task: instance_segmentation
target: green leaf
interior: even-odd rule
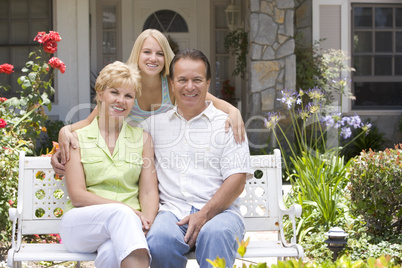
[[[28,77],[31,82],[34,82],[36,80],[37,74],[36,72],[32,72],[28,74]]]
[[[49,86],[49,90],[48,91],[50,96],[51,96],[55,93],[55,89],[50,85]]]
[[[18,84],[20,84],[20,85],[26,80],[26,76],[22,76],[17,79]]]
[[[27,79],[25,80],[24,81],[22,85],[21,85],[24,90],[32,87],[32,86],[31,82]]]
[[[267,268],[267,263],[258,263],[257,266],[257,268]]]
[[[30,61],[26,62],[26,67],[30,67],[35,63],[33,61]]]
[[[9,102],[11,106],[18,107],[20,106],[20,100],[18,98],[14,97],[10,99],[9,98]]]

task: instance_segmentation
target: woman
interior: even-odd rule
[[[129,58],[127,64],[138,67],[141,73],[142,91],[142,95],[136,101],[133,109],[130,114],[129,121],[134,124],[139,122],[154,114],[165,112],[171,108],[175,102],[168,80],[170,62],[173,58],[174,54],[169,45],[167,38],[160,32],[154,29],[149,29],[142,32],[136,40]],[[77,148],[77,142],[73,137],[71,133],[75,130],[90,124],[98,113],[96,107],[89,117],[72,125],[66,126],[61,129],[59,133],[59,142],[60,150],[52,156],[52,165],[55,171],[59,174],[64,174],[64,164],[69,160],[69,152],[68,148],[71,142],[73,148]],[[232,126],[236,141],[241,143],[245,138],[245,133],[243,121],[239,110],[230,104],[213,96],[209,92],[206,99],[212,101],[215,107],[223,111],[229,115],[228,121],[226,125],[227,131],[230,125]]]
[[[73,133],[79,141],[80,150],[69,149],[71,158],[65,165],[65,175],[67,188],[70,199],[66,206],[66,212],[61,221],[61,237],[66,248],[73,252],[97,252],[95,266],[99,268],[124,267],[148,267],[150,262],[150,255],[145,236],[157,213],[159,200],[152,145],[152,138],[140,128],[132,127],[126,123],[125,119],[129,114],[134,104],[135,98],[141,94],[141,78],[138,70],[133,67],[120,62],[116,62],[106,66],[100,73],[96,81],[97,104],[99,116],[95,117],[91,124]]]

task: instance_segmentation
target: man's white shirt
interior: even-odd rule
[[[199,115],[187,121],[179,113],[176,106],[168,112],[152,116],[141,123],[141,127],[152,136],[155,150],[155,164],[159,183],[160,199],[160,211],[171,211],[179,220],[189,215],[192,207],[200,209],[209,201],[228,177],[237,173],[246,173],[247,177],[252,177],[252,172],[250,165],[250,154],[247,140],[241,144],[237,144],[234,139],[233,131],[225,132],[225,122],[227,118],[227,114],[215,108],[211,102],[207,102],[207,108]],[[227,210],[231,211],[242,217],[236,200]]]

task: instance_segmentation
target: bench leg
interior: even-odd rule
[[[81,266],[81,262],[79,261],[77,261],[76,266],[78,268],[82,267]]]

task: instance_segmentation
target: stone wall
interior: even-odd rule
[[[266,145],[269,137],[269,133],[265,131],[262,116],[266,116],[267,112],[274,111],[280,112],[285,108],[277,100],[281,91],[285,88],[291,89],[295,88],[296,78],[296,58],[294,54],[295,45],[294,34],[295,0],[250,0],[250,16],[249,21],[250,32],[249,37],[250,41],[249,64],[248,99],[248,109],[246,113],[248,135],[252,149],[260,149]]]
[[[299,36],[299,41],[301,44],[305,45],[312,44],[312,0],[295,0],[295,36]],[[297,46],[297,42],[296,42],[296,46]],[[298,41],[297,39],[295,40]]]

